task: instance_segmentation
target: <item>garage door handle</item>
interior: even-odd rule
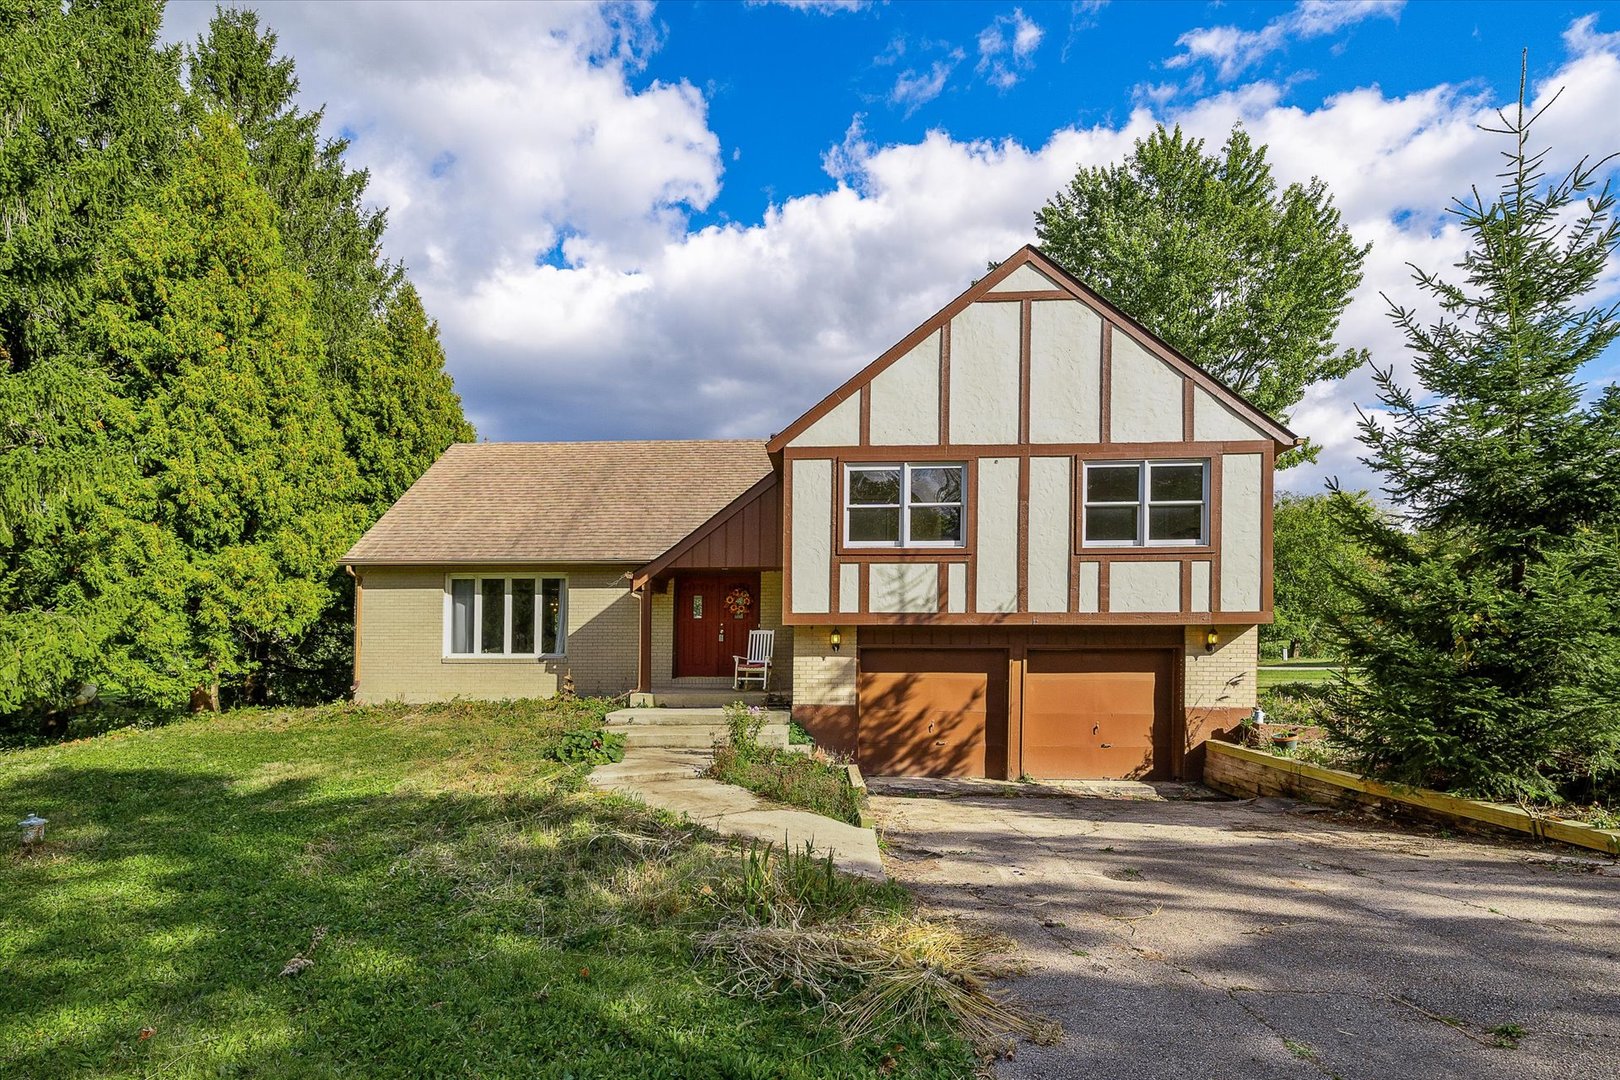
[[[1094,725],[1093,732],[1094,736],[1100,734],[1100,725]]]
[[[1101,743],[1100,746],[1102,748],[1111,748],[1113,744],[1107,743]]]

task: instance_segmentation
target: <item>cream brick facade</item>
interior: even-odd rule
[[[1214,652],[1206,652],[1204,639],[1209,627],[1190,625],[1185,628],[1184,707],[1189,710],[1252,710],[1257,702],[1258,626],[1218,626],[1219,642]]]
[[[385,701],[428,702],[455,698],[502,699],[550,696],[557,691],[565,675],[571,673],[577,693],[618,695],[635,685],[638,645],[638,603],[629,591],[629,566],[529,566],[455,567],[454,573],[563,576],[567,581],[565,656],[557,659],[455,658],[445,657],[444,626],[448,567],[370,567],[360,572],[363,593],[360,620],[359,683],[355,700],[368,703]]]
[[[854,706],[857,702],[857,630],[853,626],[841,628],[841,649],[834,653],[830,643],[831,627],[823,625],[801,625],[794,628],[792,657],[794,700],[795,706]]]

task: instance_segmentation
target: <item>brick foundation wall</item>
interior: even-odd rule
[[[840,650],[834,654],[829,643],[831,627],[820,625],[802,625],[793,628],[793,716],[822,746],[840,753],[852,754],[856,752],[857,685],[856,680],[857,630],[854,626],[841,628],[842,642]]]
[[[1258,626],[1218,626],[1219,642],[1213,652],[1205,651],[1206,626],[1185,626],[1185,659],[1183,673],[1183,703],[1184,709],[1182,778],[1195,781],[1203,775],[1206,758],[1203,745],[1207,739],[1229,737],[1251,713],[1257,701]]]

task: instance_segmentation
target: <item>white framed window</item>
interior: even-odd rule
[[[966,466],[960,463],[919,462],[886,464],[849,464],[844,469],[844,544],[849,547],[894,547],[945,548],[965,546]]]
[[[1097,461],[1084,464],[1083,545],[1089,547],[1146,546],[1202,546],[1208,542],[1208,461]]]
[[[444,627],[444,655],[448,657],[552,657],[564,655],[566,648],[566,578],[559,576],[511,576],[451,575],[446,579]]]

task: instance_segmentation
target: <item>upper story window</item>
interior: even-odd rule
[[[1084,474],[1084,508],[1083,541],[1086,546],[1199,546],[1207,543],[1208,462],[1198,461],[1109,462],[1086,463]]]
[[[896,547],[959,547],[964,545],[965,465],[928,462],[846,466],[844,540],[847,546]]]
[[[565,647],[565,580],[559,577],[452,576],[446,604],[445,656],[535,657],[564,655]]]

